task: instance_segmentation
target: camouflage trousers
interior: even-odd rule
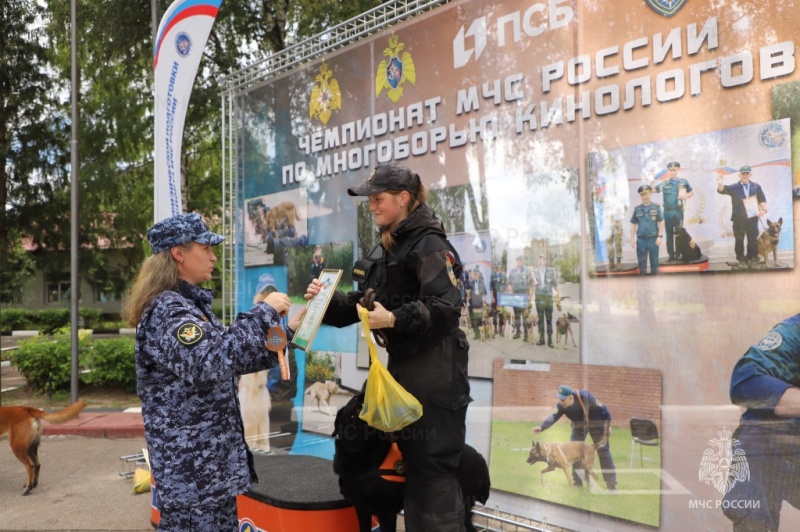
[[[238,531],[239,525],[237,511],[236,498],[232,498],[221,505],[217,506],[174,507],[161,509],[161,518],[157,531],[180,532],[214,532],[223,531],[234,532]]]

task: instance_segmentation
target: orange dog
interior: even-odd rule
[[[33,488],[37,486],[40,467],[38,456],[38,448],[42,431],[42,420],[58,424],[77,418],[82,409],[87,405],[81,400],[59,411],[50,413],[32,407],[22,406],[0,407],[0,437],[8,432],[12,451],[15,455],[25,466],[27,473],[27,481],[24,487],[23,495],[28,495]]]

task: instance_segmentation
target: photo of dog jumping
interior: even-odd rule
[[[87,404],[81,400],[61,410],[54,412],[47,412],[33,407],[23,406],[0,407],[0,437],[8,433],[11,447],[14,454],[26,468],[27,478],[22,495],[28,495],[37,485],[41,466],[38,457],[38,450],[42,432],[42,420],[56,424],[64,423],[76,418]]]

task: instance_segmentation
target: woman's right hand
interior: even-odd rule
[[[321,291],[322,287],[321,283],[318,279],[314,278],[308,286],[305,294],[303,299],[309,300]]]
[[[281,316],[287,315],[289,311],[291,303],[288,295],[280,292],[273,292],[265,296],[267,297],[262,300],[276,310]]]

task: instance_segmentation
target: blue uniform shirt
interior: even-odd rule
[[[585,421],[584,406],[588,412],[589,422],[603,421],[611,422],[611,416],[606,406],[596,399],[592,394],[585,390],[580,390],[572,394],[574,399],[573,404],[567,408],[563,407],[560,402],[556,405],[551,414],[541,425],[541,429],[545,430],[550,427],[564,415],[574,423],[582,423]],[[581,401],[584,403],[582,408]]]
[[[250,454],[245,442],[235,380],[235,376],[269,368],[277,365],[277,355],[266,349],[267,332],[270,327],[282,327],[280,315],[269,305],[259,302],[249,312],[240,314],[228,329],[211,312],[213,293],[181,280],[177,290],[161,292],[147,307],[137,328],[135,350],[138,392],[141,402],[148,450],[161,507],[216,505],[248,490],[257,479]]]
[[[767,419],[781,419],[774,415],[774,407],[788,388],[800,386],[800,313],[779,323],[757,344],[751,347],[735,366],[731,380],[730,394],[732,403],[747,408],[742,420]],[[800,418],[794,422],[800,423]]]
[[[671,179],[671,178],[660,183],[655,187],[655,191],[663,194],[663,201],[664,209],[676,209],[680,207],[678,196],[680,187],[685,187],[687,193],[693,190],[687,179],[681,178]]]
[[[662,210],[659,204],[651,203],[646,206],[642,204],[635,207],[630,223],[637,225],[637,237],[647,238],[652,237],[654,238],[658,236],[658,223],[664,219]]]

